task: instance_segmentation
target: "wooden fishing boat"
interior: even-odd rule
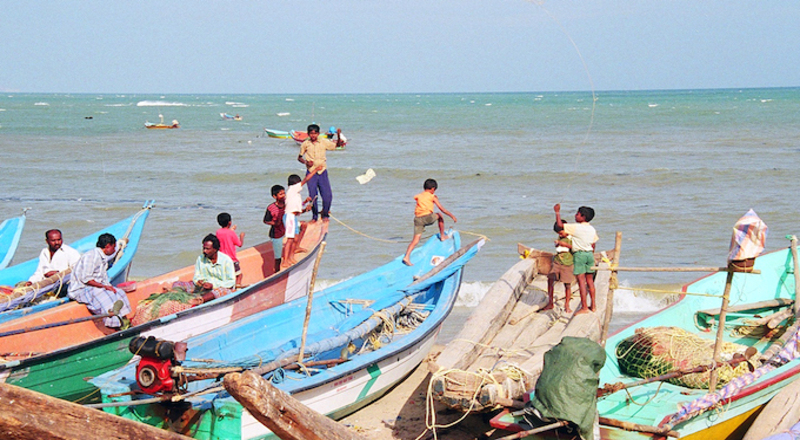
[[[287,139],[291,138],[289,132],[285,131],[275,130],[264,128],[265,133],[271,138],[283,139]]]
[[[177,120],[173,120],[173,123],[171,124],[155,123],[145,122],[144,126],[148,129],[175,129],[180,128],[180,126]]]
[[[19,244],[20,239],[25,223],[27,210],[23,210],[22,216],[7,219],[0,224],[0,270],[5,268],[11,263]]]
[[[127,349],[129,340],[140,335],[183,339],[203,333],[307,294],[315,258],[325,235],[321,223],[312,223],[303,236],[302,247],[309,250],[308,255],[299,254],[298,264],[274,274],[274,256],[271,241],[237,252],[246,287],[209,302],[114,333],[97,320],[88,320],[91,316],[86,307],[78,302],[71,302],[8,322],[0,324],[0,356],[5,359],[0,365],[0,381],[30,389],[67,400],[97,399],[96,390],[85,379],[122,366],[134,356]],[[135,314],[139,301],[172,286],[174,281],[192,281],[194,265],[139,282],[129,288],[128,297]],[[37,331],[29,329],[47,327]]]
[[[294,301],[197,337],[186,339],[188,359],[213,359],[213,361],[185,361],[179,368],[188,375],[249,369],[271,379],[281,389],[315,411],[337,419],[377,399],[411,372],[426,356],[457,297],[464,266],[478,251],[483,243],[483,238],[461,248],[459,233],[452,232],[453,238],[443,242],[434,236],[412,253],[413,267],[403,265],[401,256],[383,266],[314,294],[308,316],[306,300]],[[253,439],[267,436],[270,432],[223,390],[188,397],[177,404],[169,403],[173,388],[163,387],[162,402],[132,406],[130,401],[151,397],[143,394],[132,395],[131,390],[138,389],[135,378],[142,376],[135,363],[92,380],[100,389],[105,402],[122,402],[123,406],[107,407],[106,411],[200,438]],[[200,380],[192,381],[179,391],[192,393],[218,384],[210,375]],[[153,361],[145,356],[138,367]],[[304,334],[304,318],[308,329]]]
[[[180,128],[179,124],[177,120],[173,120],[171,124],[165,124],[164,121],[163,115],[159,114],[160,123],[155,123],[145,122],[144,126],[148,129],[175,129]]]
[[[595,313],[574,315],[580,303],[575,282],[570,297],[566,299],[563,283],[556,283],[555,290],[556,306],[553,310],[541,311],[548,304],[547,275],[550,271],[553,254],[519,245],[519,253],[526,258],[517,263],[495,282],[466,321],[462,329],[435,359],[430,360],[428,366],[431,372],[431,391],[433,398],[452,409],[465,412],[475,412],[494,409],[501,405],[511,405],[513,401],[522,401],[523,397],[532,387],[541,372],[543,355],[565,336],[586,337],[596,341],[600,339],[605,316],[610,274],[608,270],[599,270],[595,281],[597,304]],[[562,298],[571,302],[571,312],[565,312]],[[602,258],[599,253],[596,258],[599,262]]]
[[[70,246],[81,253],[94,249],[100,233],[112,233],[121,245],[108,272],[110,282],[114,285],[119,285],[127,281],[131,263],[137,252],[144,226],[155,201],[146,201],[140,210],[132,216],[71,243]],[[68,269],[29,286],[18,287],[5,294],[0,295],[0,323],[14,320],[23,316],[51,308],[70,301],[66,295],[60,295],[60,291],[70,279],[70,270]],[[18,282],[28,280],[38,267],[38,257],[0,271],[0,285],[13,286]],[[40,301],[47,294],[57,297],[46,301]],[[4,344],[0,340],[0,348]]]
[[[304,141],[308,139],[308,133],[304,131],[299,131],[291,130],[288,135],[300,146]],[[320,133],[319,138],[329,138],[330,136],[326,133]],[[335,148],[338,150],[344,149],[344,147],[339,147]]]
[[[239,115],[232,115],[225,113],[220,113],[220,115],[223,119],[228,120],[241,121],[242,119],[243,118]]]
[[[760,256],[754,262],[755,273],[728,274],[725,268],[686,285],[679,301],[609,337],[605,349],[607,357],[599,377],[601,386],[597,403],[600,420],[600,434],[603,439],[628,439],[663,438],[676,435],[683,439],[738,439],[742,436],[761,408],[780,390],[797,378],[800,371],[797,324],[787,328],[786,319],[795,315],[790,309],[795,299],[797,270],[792,253],[796,253],[796,245]],[[742,362],[734,369],[719,364],[718,374],[721,384],[713,394],[708,392],[709,372],[685,375],[691,369],[668,362],[663,367],[670,369],[670,382],[659,380],[641,380],[629,374],[641,368],[634,361],[659,360],[689,349],[689,361],[702,361],[711,364],[707,354],[721,321],[724,322],[722,360],[735,359],[731,354],[745,352],[745,347],[754,347],[757,354],[747,359],[756,365],[751,373]],[[531,428],[522,417],[506,411],[492,420],[492,426],[519,431]],[[721,316],[720,298],[729,286],[730,302],[724,321]],[[564,438],[564,432],[548,431],[528,438]],[[670,345],[664,344],[663,339],[671,340]]]

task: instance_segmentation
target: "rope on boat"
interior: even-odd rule
[[[329,214],[330,218],[334,219],[335,221],[353,232],[366,238],[385,243],[397,244],[398,243],[405,243],[405,240],[391,240],[383,239],[371,236],[357,230],[346,224],[331,214]],[[489,242],[490,240],[486,235],[462,230],[459,230],[459,233],[464,234],[470,235],[482,238]]]

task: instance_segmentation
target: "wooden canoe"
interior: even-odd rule
[[[147,201],[138,212],[127,218],[100,230],[69,244],[81,254],[96,247],[97,238],[103,233],[112,233],[122,246],[108,272],[109,280],[114,286],[126,282],[132,261],[137,251],[146,221],[155,201]],[[70,270],[68,269],[29,286],[17,288],[7,295],[3,295],[0,304],[0,323],[14,320],[26,315],[48,309],[70,301],[62,292],[59,298],[34,303],[48,293],[56,294],[70,279]],[[38,267],[38,257],[0,271],[0,285],[13,286],[18,282],[28,280]],[[0,348],[4,344],[0,340]]]
[[[765,440],[770,436],[790,431],[800,420],[800,379],[797,379],[783,389],[776,395],[769,402],[763,409],[748,430],[742,440]]]
[[[540,311],[548,302],[547,280],[553,253],[522,247],[520,252],[525,258],[514,265],[492,286],[464,324],[461,331],[428,366],[432,374],[431,385],[433,397],[453,409],[466,412],[474,412],[494,409],[501,405],[510,405],[512,401],[521,401],[528,390],[532,388],[540,373],[544,353],[560,342],[564,336],[586,337],[599,341],[605,311],[610,271],[600,270],[595,281],[597,302],[596,312],[573,316],[580,304],[579,295],[574,292],[570,301],[572,313],[566,314],[563,307],[565,297],[563,283],[557,283],[555,287],[556,309]],[[573,283],[573,293],[577,288],[577,283]]]
[[[291,137],[289,133],[289,132],[264,128],[264,130],[269,137],[271,138],[284,139],[288,139]]]
[[[730,287],[730,302],[723,334],[724,342],[740,344],[734,347],[754,347],[759,354],[750,359],[756,364],[754,372],[740,371],[729,375],[713,394],[706,388],[690,387],[672,382],[654,381],[599,397],[597,405],[600,417],[600,434],[602,439],[660,439],[668,435],[679,435],[681,439],[740,439],[760,410],[771,398],[800,375],[800,352],[796,351],[798,324],[787,328],[787,323],[774,329],[768,326],[769,318],[792,304],[795,296],[795,270],[789,248],[758,256],[754,268],[761,273],[734,273]],[[600,373],[600,386],[639,383],[641,378],[629,376],[621,367],[620,356],[626,356],[635,346],[620,351],[620,343],[648,329],[654,329],[661,334],[672,334],[676,328],[705,341],[705,347],[712,346],[719,323],[721,297],[726,287],[727,272],[719,271],[683,286],[684,295],[675,303],[609,337],[605,348],[607,356],[606,363]],[[506,413],[495,417],[491,423],[494,427],[512,430],[523,430],[527,428],[519,417]],[[563,438],[564,432],[548,431],[528,438]],[[701,344],[693,341],[695,353],[699,353]],[[679,336],[672,341],[688,340],[689,336]],[[666,353],[678,350],[679,346],[672,346]]]
[[[243,282],[247,287],[207,303],[121,331],[111,333],[101,322],[88,321],[0,338],[0,354],[5,360],[0,366],[0,381],[12,384],[71,401],[98,399],[94,387],[84,380],[126,364],[132,356],[127,347],[132,338],[141,335],[180,340],[206,332],[307,294],[315,258],[325,235],[322,222],[310,223],[303,238],[302,247],[310,250],[296,264],[274,274],[274,257],[271,241],[237,252],[243,274]],[[0,333],[91,316],[85,306],[75,301],[0,324]],[[139,301],[170,287],[174,281],[191,281],[194,269],[193,265],[151,279],[137,282],[128,296],[134,311]]]
[[[7,219],[0,224],[0,270],[5,268],[11,263],[19,244],[20,238],[25,224],[26,216],[24,209],[21,216]]]
[[[246,368],[272,379],[276,386],[316,412],[335,418],[343,417],[378,398],[413,371],[429,352],[442,325],[454,305],[460,286],[464,265],[479,251],[483,238],[461,248],[459,233],[453,232],[453,239],[442,241],[434,236],[411,254],[412,266],[403,265],[401,256],[379,268],[314,293],[303,360],[304,368],[296,369],[302,343],[303,324],[308,301],[300,300],[285,304],[186,341],[188,346],[187,359],[213,359],[213,362],[187,361],[180,366],[185,370],[198,369],[209,371],[222,367]],[[154,403],[143,405],[105,408],[111,412],[200,438],[251,439],[262,438],[270,432],[223,390],[200,396],[190,397],[179,405]],[[125,393],[137,388],[135,381],[135,364],[130,364],[123,369],[109,372],[91,381],[100,387],[105,402],[129,402],[150,396]],[[213,378],[189,383],[187,391],[191,393],[217,384]],[[404,320],[404,316],[414,316],[413,323]],[[184,422],[172,423],[176,415]]]

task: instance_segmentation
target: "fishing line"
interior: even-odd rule
[[[574,168],[574,172],[577,173],[580,160],[593,126],[597,98],[596,97],[593,81],[587,65],[576,43],[569,33],[559,20],[544,7],[544,0],[525,0],[539,6],[551,19],[559,28],[571,43],[581,62],[589,82],[592,96],[592,104],[589,124],[583,141],[575,159]],[[571,179],[567,185],[567,191],[571,186]]]

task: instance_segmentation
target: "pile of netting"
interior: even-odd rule
[[[190,292],[180,287],[174,287],[170,290],[162,293],[154,293],[147,298],[140,301],[137,305],[135,315],[131,321],[132,327],[140,324],[154,320],[160,317],[167,316],[190,308],[199,303],[202,303],[202,295]]]
[[[705,339],[678,327],[654,327],[652,328],[637,328],[634,335],[620,342],[616,348],[616,353],[621,371],[630,376],[647,379],[678,370],[685,370],[702,365],[710,365],[713,361],[714,341]],[[700,389],[709,387],[710,371],[700,373],[693,373],[670,379],[667,382],[680,386]],[[724,385],[735,377],[748,372],[747,363],[743,362],[734,367],[726,365],[716,369],[720,385]],[[731,360],[735,353],[744,353],[746,346],[739,344],[724,342],[720,351],[720,361]]]

